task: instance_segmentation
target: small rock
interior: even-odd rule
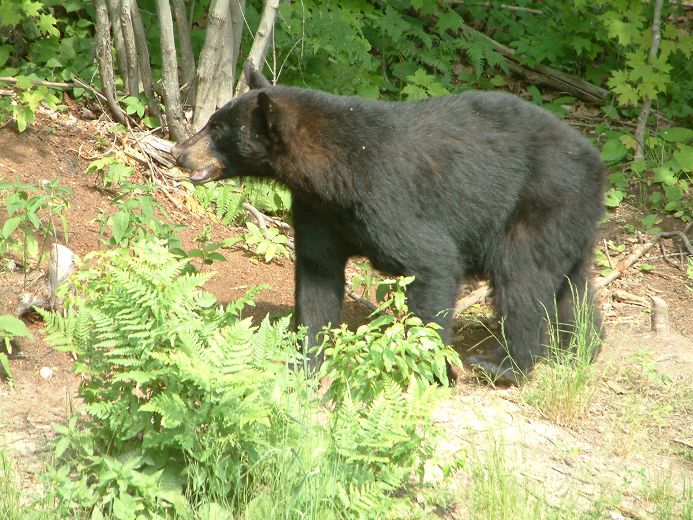
[[[48,367],[45,366],[41,368],[39,374],[40,372],[41,377],[47,380],[51,379],[53,377],[54,373],[52,369]]]

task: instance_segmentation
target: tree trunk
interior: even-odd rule
[[[178,32],[178,46],[180,51],[181,59],[182,86],[181,91],[185,105],[189,104],[194,100],[195,84],[195,63],[187,17],[183,0],[172,0],[173,14]]]
[[[223,43],[219,57],[219,64],[217,77],[215,79],[216,92],[215,93],[215,109],[224,105],[233,98],[234,81],[235,71],[233,67],[233,49],[232,47],[234,39],[234,26],[232,22],[232,13],[230,9],[229,14],[225,20],[223,26]]]
[[[175,141],[185,140],[186,131],[183,125],[182,110],[180,101],[177,62],[172,15],[168,0],[156,0],[156,6],[160,27],[160,36],[162,59],[162,69],[163,93],[167,123],[171,137]]]
[[[107,101],[110,110],[117,121],[123,124],[127,123],[126,116],[117,103],[114,79],[113,65],[111,51],[111,44],[108,9],[105,0],[94,0],[96,28],[96,37],[97,57],[102,84],[102,91]]]
[[[197,73],[197,81],[193,123],[193,130],[197,131],[205,125],[211,115],[216,109],[216,94],[218,89],[216,80],[220,65],[220,58],[225,35],[224,28],[225,21],[229,16],[229,0],[212,0],[209,10],[204,46],[200,55]]]
[[[652,101],[649,97],[645,97],[643,103],[642,109],[637,122],[635,134],[636,148],[634,155],[634,160],[640,160],[644,159],[644,152],[645,144],[644,140]],[[656,0],[654,9],[651,46],[649,51],[648,60],[649,64],[657,57],[658,49],[661,38],[661,15],[663,4],[663,0]]]
[[[127,57],[121,26],[117,21],[119,20],[119,0],[106,0],[109,18],[113,21],[112,26],[109,32],[112,30],[112,40],[111,40],[116,52],[116,61],[120,76],[123,78],[127,78]]]
[[[137,56],[137,52],[131,14],[131,0],[121,0],[118,20],[121,28],[127,57],[127,66],[126,64],[127,75],[124,79],[126,84],[128,94],[132,96],[136,96],[140,93],[139,80],[139,66]]]
[[[164,125],[159,105],[154,95],[152,80],[150,61],[146,36],[136,0],[131,0],[131,10],[132,24],[140,69],[140,74],[143,88],[147,97],[148,105],[151,114],[159,119],[162,125]]]
[[[265,0],[262,14],[258,29],[253,42],[248,58],[254,66],[256,70],[261,71],[272,39],[272,35],[279,4],[279,0]],[[242,73],[236,88],[236,98],[249,90],[247,82],[244,74]]]

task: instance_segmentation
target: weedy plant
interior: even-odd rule
[[[320,374],[333,380],[326,396],[337,402],[346,395],[350,395],[354,400],[369,402],[391,382],[403,389],[413,380],[434,384],[438,382],[448,385],[447,364],[462,365],[459,356],[451,347],[444,345],[438,332],[439,326],[435,324],[424,324],[421,319],[410,314],[406,305],[405,288],[414,278],[387,279],[379,283],[376,292],[380,304],[372,316],[372,321],[352,332],[344,325],[329,332],[322,349],[325,357]]]
[[[12,353],[12,348],[11,340],[16,337],[30,337],[31,334],[25,324],[19,319],[13,316],[3,315],[0,318],[0,339],[4,348],[4,352],[0,350],[0,366],[7,376],[9,384],[12,385],[12,378],[9,363],[8,355]]]
[[[268,227],[264,229],[251,222],[246,222],[247,231],[234,242],[240,242],[251,251],[260,256],[264,257],[264,262],[270,262],[275,258],[290,257],[290,252],[287,246],[289,240],[286,236],[281,234],[279,229],[274,227]]]
[[[47,476],[47,489],[60,518],[89,515],[121,519],[201,516],[299,519],[400,518],[422,515],[433,508],[439,493],[423,482],[424,467],[436,467],[446,475],[457,462],[444,463],[433,456],[442,432],[431,421],[430,411],[446,390],[413,376],[403,390],[399,382],[386,381],[365,401],[338,395],[341,405],[333,410],[320,406],[316,380],[286,367],[298,364],[297,337],[289,331],[289,318],[256,326],[241,314],[259,288],[223,309],[201,286],[208,277],[190,271],[188,260],[173,255],[162,241],[136,241],[131,250],[115,249],[85,257],[90,267],[75,274],[69,287],[63,287],[65,314],[44,313],[51,344],[75,354],[83,382],[79,392],[84,408],[64,426],[56,426],[55,464]],[[431,488],[431,500],[417,500],[418,491]]]
[[[529,382],[522,389],[522,394],[525,401],[536,408],[549,419],[561,425],[570,425],[580,418],[590,404],[598,378],[598,374],[592,362],[601,345],[601,334],[594,324],[594,310],[585,291],[578,292],[577,288],[570,286],[574,296],[574,310],[575,322],[573,326],[558,323],[557,315],[548,320],[549,326],[547,353],[545,361],[536,367]],[[569,335],[569,345],[564,347],[561,338]]]
[[[69,204],[69,198],[73,192],[60,184],[60,180],[56,178],[53,182],[45,181],[40,185],[26,184],[17,181],[13,183],[0,182],[0,192],[4,192],[4,203],[8,218],[4,223],[0,232],[0,257],[9,253],[16,255],[21,261],[26,271],[31,261],[36,260],[36,266],[40,265],[49,240],[58,240],[60,235],[67,244],[68,236],[68,224],[64,213]],[[62,224],[62,234],[56,224],[56,219]]]
[[[184,256],[180,241],[176,233],[186,226],[172,224],[167,212],[154,195],[157,188],[152,183],[140,184],[132,184],[122,179],[120,187],[120,194],[113,200],[117,207],[117,211],[109,215],[101,212],[95,221],[99,224],[99,231],[102,241],[109,246],[118,247],[128,247],[131,243],[150,236],[167,241],[170,249]]]

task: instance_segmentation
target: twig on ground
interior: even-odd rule
[[[693,443],[689,442],[685,440],[679,439],[672,439],[672,442],[683,446],[689,449],[693,449]]]
[[[482,283],[479,287],[463,298],[457,301],[454,312],[457,314],[461,314],[474,305],[481,302],[491,294],[491,289],[486,283]]]
[[[377,306],[367,299],[363,297],[358,295],[353,289],[350,284],[346,283],[345,286],[345,292],[348,296],[354,300],[359,303],[367,309],[372,312],[376,310]]]
[[[610,273],[606,276],[596,281],[594,285],[595,291],[598,291],[620,277],[641,258],[646,253],[651,249],[662,239],[677,237],[680,238],[689,254],[693,256],[693,247],[690,241],[684,232],[678,231],[662,232],[657,234],[648,242],[644,244],[630,255],[623,261],[619,263],[617,267]]]
[[[258,210],[252,204],[248,203],[243,203],[243,207],[254,217],[258,225],[261,229],[266,230],[267,228],[267,224],[263,214]]]
[[[608,245],[606,239],[603,239],[604,249],[608,264],[609,268],[613,269],[613,267],[609,251]]]

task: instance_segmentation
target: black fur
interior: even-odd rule
[[[435,321],[444,327],[443,339],[450,340],[451,313],[461,279],[471,275],[490,278],[497,310],[504,321],[505,335],[514,364],[525,373],[544,352],[547,314],[554,317],[554,301],[558,302],[558,321],[572,322],[572,300],[569,282],[585,290],[596,224],[603,211],[602,194],[606,171],[597,152],[583,136],[546,111],[509,94],[497,92],[471,92],[414,102],[386,102],[336,96],[313,90],[268,85],[259,74],[247,67],[251,85],[264,87],[253,90],[217,111],[202,132],[210,141],[213,156],[224,166],[219,178],[247,175],[279,179],[292,190],[296,249],[296,317],[309,329],[311,338],[326,325],[339,323],[343,297],[345,261],[352,255],[366,255],[379,270],[390,275],[414,275],[416,279],[408,291],[409,309],[426,321]],[[173,150],[181,166],[190,167],[195,161],[183,143]],[[488,371],[499,375],[510,367],[509,362],[476,360]]]

